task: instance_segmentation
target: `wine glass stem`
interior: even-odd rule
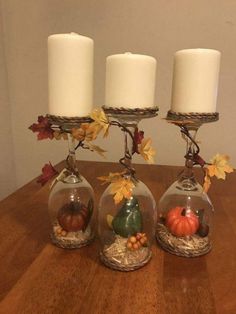
[[[124,133],[124,162],[126,166],[127,169],[132,169],[132,161],[133,147],[134,143],[133,141],[135,129],[137,125],[138,124],[128,124],[128,122],[125,126],[125,127],[128,131],[125,130]]]
[[[185,135],[186,141],[187,146],[186,144],[185,167],[184,176],[187,177],[193,177],[193,171],[194,159],[196,152],[196,148],[194,143],[196,140],[196,136],[198,129],[199,128],[190,128],[192,129],[188,129],[188,130],[190,137],[190,138],[186,136]]]
[[[68,145],[69,153],[67,159],[67,165],[69,169],[72,173],[77,173],[78,171],[76,164],[76,158],[75,145],[74,141],[75,141],[72,135],[70,134],[68,134]]]

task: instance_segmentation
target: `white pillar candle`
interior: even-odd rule
[[[155,86],[156,66],[156,61],[153,57],[144,55],[134,54],[127,52],[127,53],[108,56],[106,60],[106,86],[105,105],[111,107],[137,108],[154,107]]]
[[[93,40],[87,37],[74,33],[68,34],[57,34],[49,36],[48,41],[48,70],[49,92],[49,113],[53,115],[72,117],[79,116],[79,117],[86,116],[91,112],[93,104]]]
[[[175,52],[172,91],[172,95],[171,110],[175,112],[190,113],[188,112],[208,113],[216,111],[217,92],[218,86],[218,80],[220,64],[220,51],[209,49],[188,49]]]

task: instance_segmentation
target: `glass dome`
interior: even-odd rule
[[[98,226],[98,230],[101,248],[100,249],[100,256],[104,264],[114,269],[125,271],[134,270],[143,266],[151,259],[151,244],[155,234],[156,218],[156,203],[151,193],[145,184],[140,181],[138,181],[132,192],[132,195],[130,199],[126,199],[122,202],[118,204],[114,203],[113,195],[111,191],[111,185],[106,189],[101,198],[99,205]]]
[[[171,185],[161,198],[158,205],[158,218],[156,237],[159,244],[167,251],[180,256],[191,257],[203,255],[209,252],[212,246],[211,239],[212,220],[213,208],[212,204],[206,193],[204,193],[201,185],[197,183],[190,169],[191,168],[186,168],[184,173],[179,180],[178,180]]]
[[[91,186],[84,177],[79,174],[76,164],[73,140],[69,135],[69,154],[67,160],[67,169],[64,169],[57,179],[50,192],[48,205],[52,226],[51,238],[53,243],[58,246],[64,248],[79,248],[90,243],[94,237],[92,221],[92,217],[94,205],[94,194]]]

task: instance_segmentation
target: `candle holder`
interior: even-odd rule
[[[144,118],[150,118],[157,115],[158,108],[136,109],[114,108],[103,107],[106,114],[110,117],[116,120],[109,123],[112,125],[118,125],[124,133],[124,157],[119,160],[120,164],[124,167],[124,171],[120,173],[109,174],[111,183],[104,192],[99,203],[98,229],[101,247],[100,252],[101,261],[110,268],[121,271],[131,271],[139,268],[147,264],[151,257],[151,242],[155,235],[156,217],[156,204],[152,194],[146,185],[137,178],[135,170],[132,165],[132,155],[134,152],[134,147],[135,143],[134,134],[140,120]],[[119,200],[120,195],[125,195],[125,198],[121,197],[121,203]],[[114,192],[116,192],[117,199],[114,200]]]
[[[48,202],[49,212],[52,224],[52,228],[51,239],[54,244],[62,248],[66,248],[70,249],[75,248],[79,248],[89,244],[94,238],[92,219],[94,204],[94,193],[92,187],[84,177],[79,173],[76,162],[75,145],[75,140],[70,132],[74,128],[79,128],[82,123],[85,123],[93,121],[88,117],[80,117],[76,118],[60,117],[51,115],[47,115],[47,118],[52,125],[59,126],[62,131],[68,134],[68,145],[69,153],[66,160],[66,167],[59,175],[54,182],[51,189]]]
[[[193,171],[193,165],[202,163],[199,154],[200,149],[196,141],[196,135],[199,128],[202,124],[216,121],[220,118],[218,113],[188,113],[186,114],[169,111],[166,120],[180,127],[181,133],[187,144],[185,159],[185,167],[177,179],[167,190],[161,198],[158,205],[158,221],[157,225],[156,238],[161,247],[165,250],[173,254],[185,257],[194,257],[203,255],[207,253],[211,250],[212,246],[211,238],[213,206],[208,196],[203,190],[202,186],[196,181]]]

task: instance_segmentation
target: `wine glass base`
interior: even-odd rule
[[[156,105],[156,107],[140,108],[126,108],[120,107],[114,108],[116,107],[111,107],[103,106],[102,108],[107,115],[119,120],[132,121],[137,121],[137,122],[143,119],[148,118],[156,117],[158,114],[159,109]]]
[[[212,249],[212,245],[207,236],[203,238],[197,235],[194,235],[186,237],[177,237],[171,234],[166,227],[162,223],[157,223],[156,239],[160,246],[166,251],[172,254],[184,257],[196,257],[204,255],[208,253]]]
[[[195,124],[199,125],[206,123],[215,122],[219,120],[219,114],[218,112],[206,113],[200,113],[192,112],[186,113],[176,112],[169,110],[167,114],[166,120],[168,121],[168,120],[174,123],[176,121],[178,124],[182,122],[183,125],[185,125],[189,123],[189,126],[193,126]]]

